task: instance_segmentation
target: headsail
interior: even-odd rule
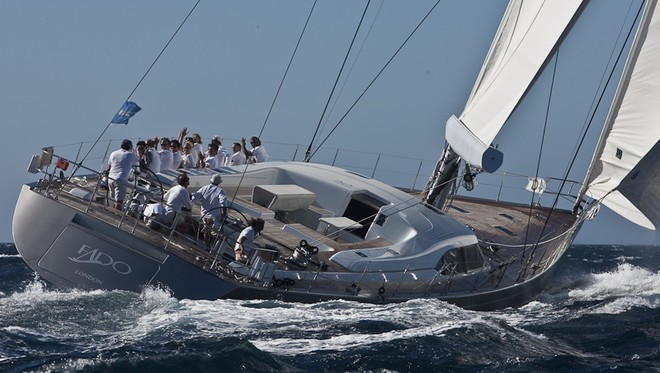
[[[459,118],[465,130],[481,142],[482,148],[490,146],[496,136],[532,82],[577,12],[583,0],[541,1],[512,0],[509,4],[486,59],[463,112]],[[472,156],[480,149],[461,149],[459,144],[452,144],[451,139],[447,139],[456,152],[467,162],[474,165],[480,165],[481,155]]]
[[[585,182],[587,186],[586,194],[602,203],[619,214],[635,223],[650,229],[655,229],[660,223],[660,170],[660,71],[657,67],[660,60],[660,11],[655,0],[648,0],[642,19],[616,94],[604,127]]]

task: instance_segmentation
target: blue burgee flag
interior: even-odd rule
[[[117,113],[112,119],[111,124],[128,124],[129,119],[142,109],[135,103],[131,101],[126,101]]]

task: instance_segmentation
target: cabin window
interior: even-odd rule
[[[464,274],[474,270],[480,270],[485,265],[485,259],[478,244],[474,244],[450,250],[442,256],[435,269],[438,270],[444,275],[459,274]]]
[[[365,237],[371,224],[379,210],[385,203],[377,199],[366,194],[354,194],[352,197],[343,215],[344,216],[362,224],[362,228],[350,230],[353,233],[363,238]]]

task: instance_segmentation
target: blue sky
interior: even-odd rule
[[[0,104],[7,147],[2,165],[6,180],[0,203],[0,242],[11,241],[11,216],[21,185],[36,178],[25,171],[31,155],[48,145],[68,145],[96,139],[166,43],[195,2],[191,1],[32,1],[8,0],[0,2]],[[260,132],[313,1],[235,1],[203,1],[131,98],[144,109],[126,126],[112,126],[102,140],[176,135],[183,125],[207,140],[216,133],[231,142]],[[441,0],[436,9],[323,146],[358,151],[349,162],[372,162],[378,153],[406,157],[399,167],[413,174],[423,158],[425,170],[436,160],[444,144],[444,123],[449,116],[461,112],[506,5],[505,0]],[[261,138],[274,157],[287,160],[293,152],[293,144],[309,144],[366,2],[349,0],[319,1]],[[553,95],[554,113],[549,124],[557,128],[549,133],[543,157],[549,176],[562,176],[575,141],[566,142],[566,130],[581,126],[628,6],[628,1],[602,0],[591,5],[562,50]],[[339,98],[333,102],[320,138],[325,136],[436,1],[387,1],[373,0],[345,71],[351,74],[338,85]],[[533,175],[539,148],[529,125],[544,121],[551,74],[543,74],[496,141],[505,154],[504,169]],[[644,230],[604,209],[596,220],[586,223],[576,242],[580,243],[659,243],[655,232]],[[571,178],[581,182],[590,154],[582,155]],[[527,141],[515,143],[504,136],[521,133]],[[489,181],[481,179],[477,192],[488,188]],[[393,173],[393,183],[406,184]],[[100,167],[101,160],[93,160],[93,168]]]

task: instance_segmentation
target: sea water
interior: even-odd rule
[[[117,291],[61,291],[44,282],[26,267],[12,244],[0,244],[0,372],[262,372],[275,371],[297,372],[342,371],[407,372],[545,372],[568,371],[591,372],[616,371],[652,372],[660,370],[660,247],[642,246],[572,246],[546,292],[525,306],[492,312],[468,311],[438,300],[422,299],[401,304],[375,305],[342,301],[302,304],[260,300],[242,301],[228,300],[206,301],[176,300],[164,289],[147,289],[141,293]]]

